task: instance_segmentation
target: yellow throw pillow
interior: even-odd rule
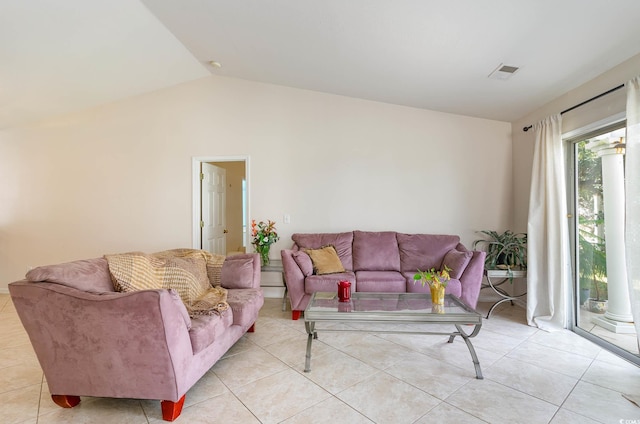
[[[316,249],[305,249],[305,251],[309,256],[313,264],[314,273],[318,275],[345,272],[345,270],[342,264],[335,248],[333,245],[329,245]]]

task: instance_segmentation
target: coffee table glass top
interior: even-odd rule
[[[456,297],[452,295],[445,295],[444,305],[432,305],[430,293],[385,293],[353,292],[349,302],[339,302],[336,292],[314,292],[304,314],[305,321],[323,321],[327,320],[346,321],[386,321],[427,322],[441,322],[471,324],[481,324],[482,320],[481,315],[463,303]]]

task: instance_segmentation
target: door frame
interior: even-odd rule
[[[250,222],[250,168],[249,164],[250,160],[249,156],[238,155],[240,156],[210,156],[192,157],[192,248],[197,249],[201,249],[201,230],[200,226],[201,216],[201,198],[200,177],[201,163],[206,162],[244,162],[245,166],[246,194],[246,223]],[[249,233],[247,232],[244,236],[245,245],[249,245],[248,240]]]

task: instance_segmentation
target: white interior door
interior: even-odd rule
[[[226,170],[208,163],[202,163],[201,174],[201,241],[202,249],[209,251],[212,253],[226,255]]]

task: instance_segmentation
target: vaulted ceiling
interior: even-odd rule
[[[516,0],[391,0],[121,0],[97,1],[3,0],[0,4],[0,129],[87,108],[214,74],[427,109],[511,122],[635,55],[640,54],[640,2],[636,0]],[[507,80],[488,78],[500,64],[520,68]],[[221,68],[210,64],[211,60],[221,64]]]

